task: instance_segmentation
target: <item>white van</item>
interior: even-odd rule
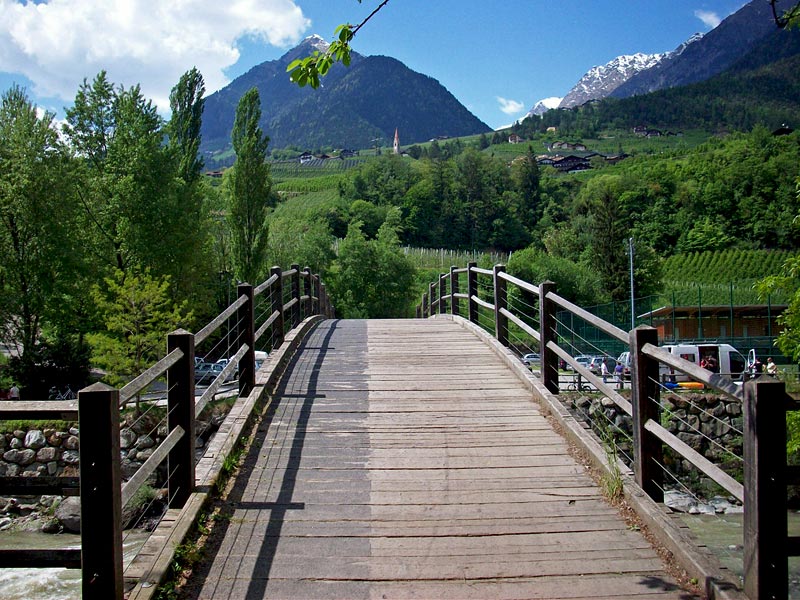
[[[703,366],[713,372],[728,376],[732,379],[739,379],[746,368],[746,361],[743,355],[731,345],[727,344],[678,344],[661,346],[672,354],[695,364]],[[688,381],[689,377],[661,363],[660,370],[662,380],[673,381]]]

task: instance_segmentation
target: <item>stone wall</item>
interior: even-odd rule
[[[662,414],[661,424],[669,431],[710,460],[722,466],[741,469],[741,461],[735,457],[742,457],[743,443],[741,432],[744,428],[741,402],[727,397],[709,393],[668,393],[661,396]],[[601,437],[608,432],[612,434],[623,454],[631,454],[630,443],[622,433],[631,434],[631,418],[620,409],[609,398],[574,394],[568,399],[569,405],[576,417],[589,423]],[[679,475],[697,470],[677,455],[667,453],[665,460],[669,462],[668,466]]]

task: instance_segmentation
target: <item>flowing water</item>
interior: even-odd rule
[[[52,568],[54,569],[0,569],[0,589],[3,600],[79,600],[81,596],[81,570],[75,569]],[[23,548],[36,548],[51,549],[80,547],[80,536],[72,534],[46,534],[38,532],[0,532],[0,548],[6,549]],[[133,559],[150,534],[137,530],[123,532],[124,562],[126,564]]]
[[[681,519],[685,522],[699,542],[705,544],[708,548],[719,560],[721,564],[741,579],[743,571],[743,514],[698,515],[682,514]],[[789,599],[800,600],[800,557],[791,557],[789,561]],[[791,510],[788,514],[788,534],[794,536],[800,535],[800,514]]]

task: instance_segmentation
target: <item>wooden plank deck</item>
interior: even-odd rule
[[[192,582],[192,598],[259,600],[265,598],[593,598],[690,598],[663,571],[661,561],[639,533],[628,529],[616,510],[605,503],[589,475],[567,454],[564,439],[554,433],[521,383],[477,337],[451,321],[426,320],[324,321],[304,344],[287,373],[230,496],[230,513],[219,523],[210,556]]]

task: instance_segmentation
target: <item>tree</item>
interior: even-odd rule
[[[628,260],[625,253],[625,244],[628,234],[628,216],[623,210],[619,201],[620,191],[620,179],[615,176],[598,176],[591,180],[582,191],[586,209],[592,218],[591,227],[591,251],[592,261],[602,279],[604,287],[614,300],[623,300],[629,295],[628,284]]]
[[[368,240],[361,230],[361,222],[351,222],[346,238],[339,244],[339,255],[331,280],[332,296],[338,312],[345,318],[382,318],[407,316],[415,291],[413,286],[415,270],[400,248],[398,233],[400,218],[399,209],[393,209],[379,230],[376,240]]]
[[[266,156],[269,138],[264,135],[258,123],[261,117],[260,97],[257,89],[253,87],[243,95],[238,104],[231,136],[236,162],[226,175],[224,183],[229,197],[229,227],[231,231],[232,253],[234,273],[239,280],[257,284],[265,268],[268,237],[267,215],[271,202],[271,178]]]
[[[94,362],[105,371],[108,383],[115,386],[124,385],[165,354],[166,346],[166,335],[191,318],[191,313],[187,312],[187,302],[176,303],[170,296],[170,276],[154,277],[148,268],[140,272],[115,270],[112,276],[104,279],[105,286],[95,285],[92,294],[105,327],[106,331],[90,334],[89,341],[93,349]],[[136,410],[139,411],[139,396],[136,400]]]
[[[0,234],[0,339],[22,356],[23,364],[30,364],[40,341],[42,329],[55,313],[58,298],[71,288],[70,278],[79,271],[81,255],[76,244],[75,199],[71,173],[72,162],[53,124],[54,114],[46,113],[39,118],[36,108],[20,87],[12,86],[0,100]]]
[[[203,77],[195,67],[182,76],[170,93],[170,105],[172,113],[168,127],[169,143],[176,155],[179,165],[178,174],[187,183],[194,183],[200,178],[203,162],[202,158],[198,155],[201,139],[200,131],[204,106],[204,96],[205,89]]]

